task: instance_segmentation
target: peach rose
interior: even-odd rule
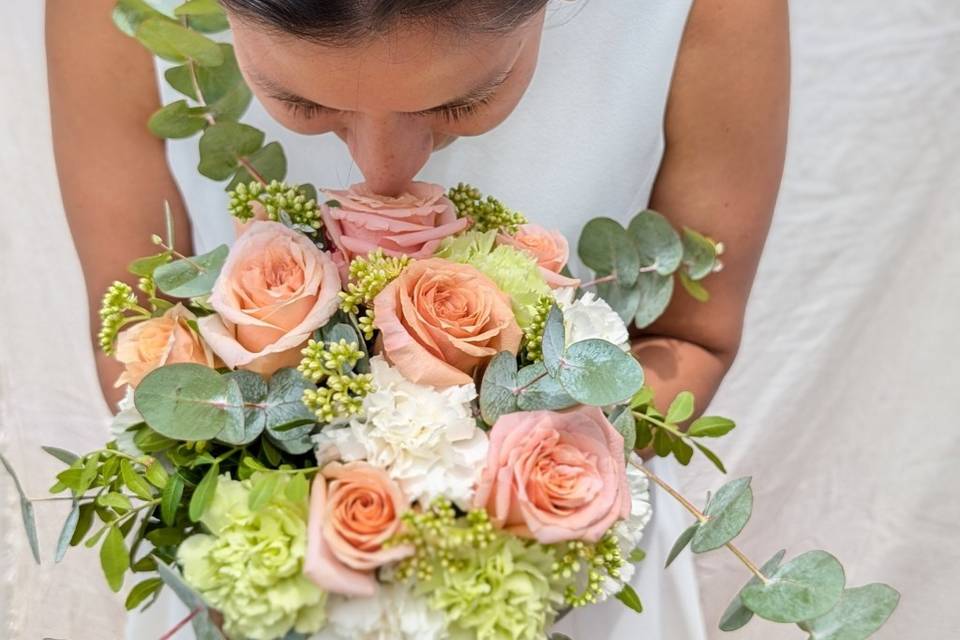
[[[336,311],[339,303],[340,277],[329,255],[319,250],[307,237],[277,222],[257,221],[252,223],[233,246],[213,289],[209,302],[216,312],[199,320],[200,332],[215,352],[231,370],[238,367],[269,375],[282,367],[296,365],[300,360],[300,350],[313,331],[325,324]]]
[[[338,202],[339,206],[320,205],[325,226],[334,244],[344,255],[348,262],[358,255],[365,255],[379,247],[388,255],[397,257],[405,255],[418,259],[432,256],[443,239],[461,231],[469,225],[467,218],[458,219],[453,203],[445,197],[443,188],[438,185],[421,182],[412,182],[407,193],[397,197],[380,196],[371,192],[364,182],[357,184],[344,191],[325,191],[324,196]]]
[[[542,276],[551,288],[568,287],[579,285],[579,280],[564,276],[559,273],[567,264],[569,257],[569,245],[564,235],[557,231],[552,231],[535,224],[525,224],[520,226],[515,235],[500,233],[497,237],[498,244],[507,245],[527,253],[536,259]]]
[[[185,363],[194,363],[211,367],[215,366],[213,352],[188,323],[196,320],[196,316],[181,304],[176,304],[159,317],[141,322],[121,332],[118,337],[115,358],[125,366],[115,385],[117,387],[128,384],[134,387],[148,374],[155,369],[168,364]]]
[[[517,352],[523,334],[512,312],[509,297],[500,291],[490,279],[472,266],[433,258],[413,262],[374,299],[374,326],[382,331],[382,347],[385,357],[411,382],[441,387],[471,383],[476,370],[501,351]]]
[[[384,470],[360,461],[343,464],[331,461],[314,479],[311,492],[304,574],[325,591],[354,596],[373,596],[376,590],[375,569],[413,554],[413,547],[406,545],[385,547],[385,543],[400,531],[402,523],[399,516],[410,506],[401,490]]]
[[[563,412],[537,411],[512,413],[499,418],[491,431],[487,462],[475,498],[475,507],[486,508],[494,525],[525,537],[532,537],[545,545],[574,539],[597,543],[616,521],[630,516],[631,500],[626,475],[623,439],[597,407],[580,406]]]

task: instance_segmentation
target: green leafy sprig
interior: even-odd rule
[[[515,235],[519,226],[526,223],[527,219],[520,213],[509,209],[501,202],[492,196],[483,197],[482,193],[476,188],[469,184],[461,183],[449,190],[448,197],[454,203],[459,217],[472,219],[473,228],[481,232],[496,230]]]

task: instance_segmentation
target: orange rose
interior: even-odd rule
[[[385,543],[399,532],[402,524],[400,516],[410,505],[401,490],[384,470],[359,461],[345,464],[334,462],[328,464],[316,476],[312,485],[304,573],[323,590],[353,596],[375,596],[377,582],[372,572],[379,567],[413,554],[413,548],[406,545],[384,547]]]
[[[409,381],[441,387],[471,383],[476,370],[501,351],[517,352],[523,334],[511,309],[509,297],[500,291],[490,279],[472,266],[434,258],[413,262],[374,299],[374,325],[382,331],[383,354]]]
[[[116,359],[125,365],[125,370],[119,377],[115,386],[130,385],[134,387],[149,373],[155,369],[168,364],[185,363],[193,363],[214,367],[214,357],[212,351],[190,326],[188,321],[196,321],[196,317],[180,303],[165,312],[163,316],[141,322],[123,331],[118,337],[116,352]]]
[[[520,226],[516,234],[512,235],[500,233],[497,238],[498,244],[510,246],[531,255],[537,262],[542,276],[551,288],[579,286],[579,280],[560,275],[561,270],[566,266],[569,258],[569,244],[561,232],[548,230],[535,224],[525,224]]]
[[[251,223],[233,246],[213,289],[209,302],[218,313],[199,319],[201,334],[230,369],[239,367],[268,375],[283,367],[296,365],[301,357],[299,352],[314,330],[324,325],[337,310],[339,303],[340,277],[329,255],[319,250],[307,237],[277,222],[258,221]]]

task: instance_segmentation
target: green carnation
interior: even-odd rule
[[[495,244],[496,231],[469,231],[456,237],[447,239],[441,246],[437,256],[459,263],[470,264],[489,277],[501,290],[509,295],[511,299],[512,309],[521,328],[526,329],[536,317],[539,302],[543,296],[550,294],[550,289],[541,274],[535,259],[529,255],[512,247]]]
[[[251,511],[248,505],[251,486],[256,477],[243,481],[232,480],[227,474],[219,478],[215,496],[201,521],[210,533],[193,535],[182,543],[177,554],[186,582],[199,592],[206,602],[224,615],[226,632],[232,637],[265,640],[283,636],[292,629],[302,633],[315,633],[324,625],[326,595],[302,574],[306,542],[307,500],[292,502],[285,497],[284,489],[288,480],[284,477],[270,501],[257,511]]]

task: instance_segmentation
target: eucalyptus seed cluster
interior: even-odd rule
[[[553,297],[548,295],[543,295],[538,301],[535,307],[533,317],[530,323],[524,330],[524,349],[527,361],[533,363],[542,360],[542,345],[544,332],[548,315],[554,303]]]
[[[609,533],[595,544],[588,544],[581,541],[573,541],[566,543],[565,548],[552,568],[554,581],[568,581],[585,570],[585,584],[582,590],[571,584],[565,588],[564,597],[566,603],[574,608],[596,603],[602,593],[602,585],[607,577],[619,580],[621,569],[625,563],[620,547],[615,536]]]
[[[351,371],[364,355],[355,342],[347,342],[344,338],[334,343],[327,343],[311,339],[300,353],[304,356],[297,368],[306,378],[315,383],[331,376]]]
[[[428,509],[421,512],[408,511],[401,516],[405,530],[389,542],[389,546],[410,545],[414,548],[414,553],[399,563],[396,569],[396,577],[402,581],[413,579],[424,581],[432,577],[435,565],[447,571],[462,569],[471,561],[466,556],[465,551],[486,549],[494,540],[497,535],[486,511],[482,509],[471,510],[463,518],[458,518],[456,510],[450,501],[443,498],[437,498]]]
[[[366,339],[372,339],[374,331],[373,323],[374,319],[372,305],[373,299],[413,261],[409,256],[394,257],[385,255],[382,249],[378,248],[364,257],[357,257],[352,260],[349,267],[349,279],[345,291],[340,292],[341,302],[340,309],[347,313],[359,314],[361,306],[366,308],[363,314],[358,317],[358,324]]]
[[[373,389],[372,374],[345,373],[328,376],[322,385],[316,389],[306,389],[301,400],[307,408],[314,412],[319,422],[323,423],[350,417],[361,413],[364,399]]]
[[[99,314],[101,321],[101,326],[98,336],[99,344],[104,353],[112,356],[118,332],[127,321],[126,313],[132,310],[143,311],[139,306],[136,296],[132,288],[125,283],[116,280],[107,290],[103,297]]]
[[[256,181],[238,184],[234,190],[229,192],[229,210],[232,215],[242,221],[248,221],[256,214],[254,202],[258,202],[263,206],[269,219],[275,221],[282,221],[281,212],[285,212],[292,224],[308,227],[318,231],[322,225],[321,216],[315,199],[309,197],[302,188],[290,186],[286,183],[273,180],[266,186]]]
[[[527,222],[526,218],[520,213],[509,209],[493,196],[484,197],[478,189],[468,184],[461,183],[449,190],[448,197],[454,204],[460,217],[469,217],[473,222],[473,229],[483,232],[494,230],[498,230],[511,234],[516,233],[519,226]]]

